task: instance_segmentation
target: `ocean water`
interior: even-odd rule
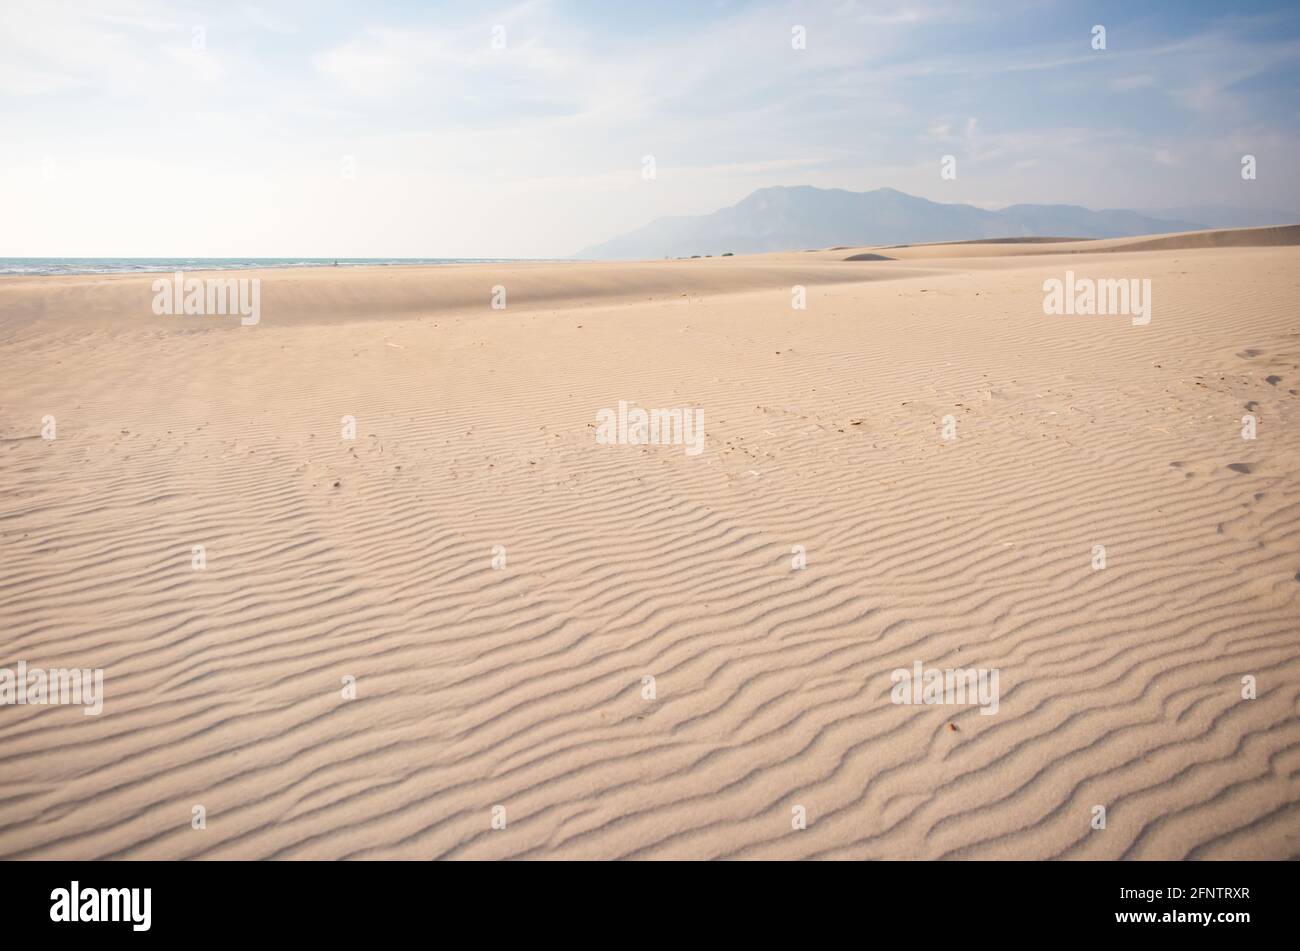
[[[234,270],[259,268],[400,265],[438,265],[488,263],[511,263],[514,259],[438,258],[317,258],[296,257],[274,258],[31,258],[0,258],[0,275],[108,274],[143,272],[164,272],[208,270]]]

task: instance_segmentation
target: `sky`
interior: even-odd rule
[[[887,186],[935,200],[995,207],[1021,202],[1081,204],[1093,208],[1169,209],[1202,204],[1299,209],[1300,4],[1292,2],[1050,2],[1046,0],[853,0],[771,3],[694,0],[474,3],[127,0],[0,0],[0,256],[562,257],[665,215],[709,213],[768,185],[806,185],[864,190]],[[1241,160],[1256,156],[1256,179],[1242,180]],[[941,178],[943,156],[955,157],[956,178]],[[1093,49],[1096,25],[1105,27],[1105,50]]]

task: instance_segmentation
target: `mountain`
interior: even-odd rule
[[[640,259],[823,248],[837,245],[856,246],[927,243],[1005,237],[1051,236],[1062,237],[1118,237],[1199,229],[1200,225],[1187,221],[1158,218],[1123,210],[1095,211],[1072,205],[1015,205],[994,211],[963,204],[937,203],[889,188],[860,192],[803,186],[759,188],[736,205],[705,215],[660,218],[632,232],[581,250],[575,257],[587,259]]]

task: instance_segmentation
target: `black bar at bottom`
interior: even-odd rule
[[[796,938],[848,927],[851,939],[992,943],[1016,935],[1068,939],[1098,937],[1222,944],[1294,934],[1294,865],[1267,862],[989,863],[789,863],[679,864],[509,863],[125,862],[0,862],[0,903],[5,937],[162,939],[239,937],[283,934],[301,941],[375,937],[440,929],[444,940],[461,942],[446,928],[471,926],[481,936],[515,933],[529,937],[586,934],[611,940],[696,940],[700,933],[671,934],[669,925],[699,920],[706,932],[774,938],[776,928]]]

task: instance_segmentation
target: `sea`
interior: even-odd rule
[[[473,258],[323,258],[297,257],[273,258],[118,258],[31,257],[22,258],[0,258],[0,275],[110,274],[210,270],[231,270],[294,267],[343,267],[409,265],[436,265],[517,263],[519,259]]]

